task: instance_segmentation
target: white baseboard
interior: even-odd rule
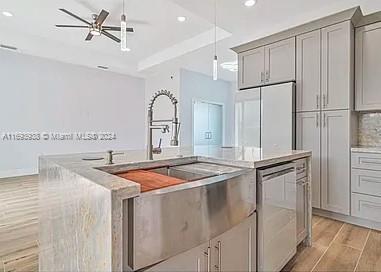
[[[38,170],[34,168],[30,168],[28,169],[16,169],[4,171],[0,171],[0,178],[17,177],[19,176],[34,175],[38,174]]]
[[[313,214],[316,215],[344,222],[346,223],[360,226],[381,231],[381,223],[364,219],[359,218],[351,216],[349,216],[328,211],[315,208],[313,208]]]

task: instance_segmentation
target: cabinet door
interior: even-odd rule
[[[209,271],[207,266],[208,264],[207,259],[208,249],[209,243],[205,243],[205,244],[190,250],[171,258],[156,265],[144,271],[161,272],[186,272],[195,271],[199,272],[204,271]]]
[[[298,112],[319,110],[321,103],[321,34],[320,29],[297,37],[297,73],[296,77],[297,91],[297,102],[296,106]]]
[[[381,92],[380,88],[381,84],[381,78],[380,74],[381,68],[381,56],[380,52],[381,44],[381,22],[356,29],[356,105],[356,110],[381,110]]]
[[[345,110],[343,111],[331,111],[323,113],[322,144],[322,208],[326,210],[349,215],[350,209],[350,121],[350,111]]]
[[[323,109],[331,110],[352,109],[353,97],[353,56],[354,54],[353,39],[354,34],[352,25],[350,21],[345,22],[322,29],[322,103]]]
[[[243,271],[247,272],[256,271],[256,215],[255,213],[242,223],[216,238],[211,241],[212,253],[212,271],[218,271],[229,272],[233,271],[238,272]]]
[[[264,54],[264,47],[261,47],[239,54],[239,89],[254,87],[262,85],[264,82],[264,78],[265,74],[264,73],[265,67],[264,63],[265,59]]]
[[[266,80],[266,84],[269,84],[295,80],[295,38],[291,38],[279,42],[268,45],[265,48],[265,60]]]
[[[305,239],[307,235],[308,219],[308,188],[307,190],[308,183],[306,182],[306,178],[303,179],[297,183],[296,209],[297,217],[297,240],[298,244]]]
[[[312,174],[311,186],[312,194],[312,206],[316,208],[321,208],[321,200],[320,196],[321,192],[321,179],[320,175],[321,163],[321,133],[320,129],[321,125],[321,112],[308,112],[304,113],[297,113],[297,149],[304,150],[312,150],[312,170],[311,168]]]

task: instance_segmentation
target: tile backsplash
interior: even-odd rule
[[[359,140],[358,144],[361,146],[370,146],[381,147],[381,112],[376,112],[378,113],[360,113],[359,116],[359,135],[358,133]]]

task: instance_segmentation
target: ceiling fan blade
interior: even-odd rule
[[[67,28],[90,28],[87,26],[72,25],[56,25],[56,27]]]
[[[107,37],[119,43],[121,42],[121,40],[115,36],[109,33],[104,30],[102,30],[101,33]]]
[[[112,26],[103,26],[102,29],[109,31],[120,31],[121,29],[120,27]],[[130,27],[126,28],[126,31],[129,32],[134,32],[134,29],[132,28],[128,28]]]
[[[93,35],[90,33],[89,33],[86,38],[86,39],[84,40],[89,41],[93,38]]]
[[[80,17],[65,9],[61,8],[59,10],[79,20],[89,25],[91,25],[91,23],[90,23],[84,19]]]
[[[110,13],[106,11],[102,9],[102,10],[98,16],[95,22],[98,25],[102,25],[103,23],[106,19],[109,14]]]

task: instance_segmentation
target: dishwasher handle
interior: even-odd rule
[[[296,172],[295,167],[289,165],[288,168],[282,169],[277,171],[275,168],[274,171],[268,171],[261,173],[260,171],[260,182],[262,182],[278,177],[286,175],[293,172]]]

